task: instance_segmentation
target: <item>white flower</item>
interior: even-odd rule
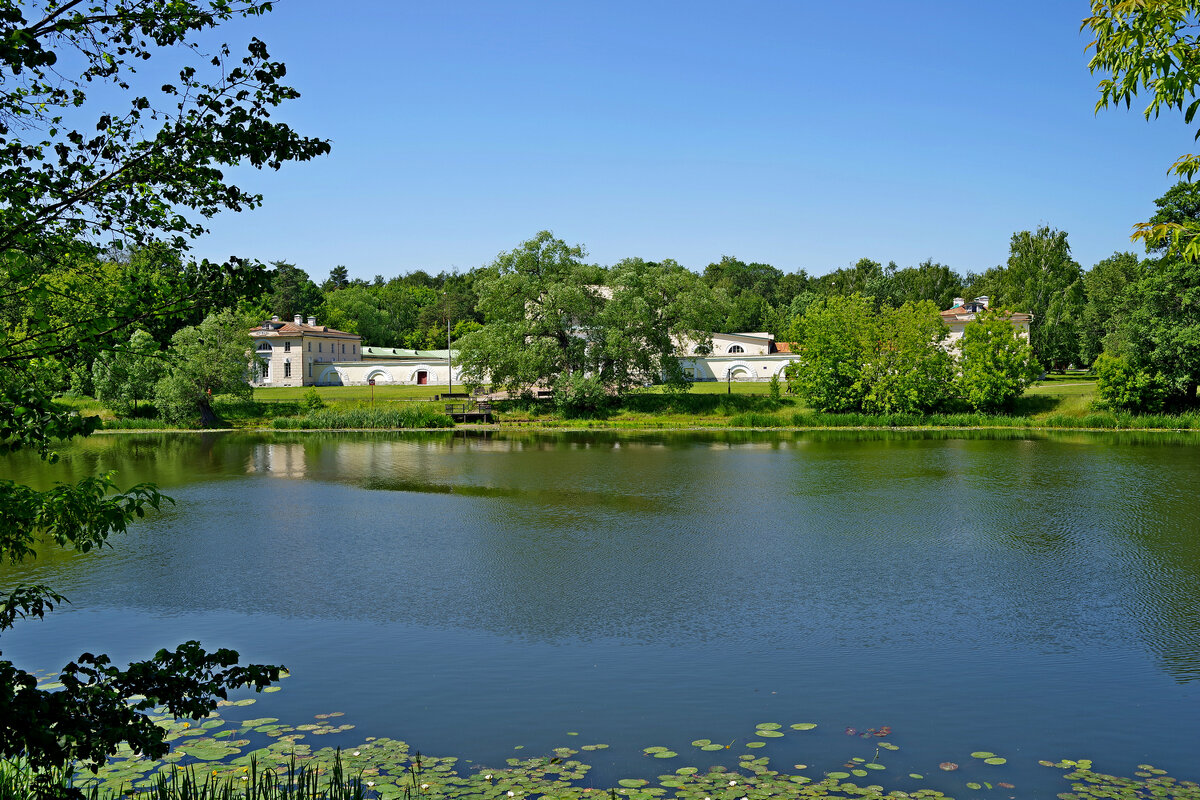
[[[422,783],[420,786],[421,789],[428,789],[430,785],[427,783]]]
[[[510,791],[507,792],[507,796],[510,797],[515,797],[515,792],[510,790]]]
[[[353,754],[354,756],[358,756],[361,754],[360,751],[354,751]]]
[[[367,787],[373,787],[376,783],[372,781],[367,781],[366,784]]]
[[[734,786],[737,784],[736,780],[730,780],[728,785],[730,786]]]
[[[248,780],[248,777],[246,776],[241,776],[241,778],[240,779],[244,781]]]
[[[489,773],[485,775],[484,774],[484,778],[488,780],[491,780],[493,776],[491,775],[493,774]]]

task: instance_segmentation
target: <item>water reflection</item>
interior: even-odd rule
[[[61,467],[48,468],[23,453],[0,463],[5,476],[40,484],[116,468],[123,484],[154,479],[179,501],[106,552],[84,556],[57,554],[19,568],[0,568],[0,579],[43,579],[102,616],[118,637],[128,615],[206,615],[315,670],[344,678],[342,652],[357,653],[354,682],[365,693],[398,693],[394,664],[424,664],[422,691],[454,701],[465,685],[487,687],[498,714],[526,713],[559,686],[562,704],[595,701],[597,714],[620,714],[634,692],[647,716],[698,713],[699,697],[731,697],[727,714],[779,710],[738,693],[744,686],[767,687],[802,710],[871,713],[868,723],[951,719],[957,707],[987,709],[990,729],[1062,731],[1092,687],[1104,687],[1108,700],[1089,705],[1090,726],[1114,731],[1113,753],[1175,746],[1153,726],[1200,713],[1200,609],[1200,526],[1193,488],[1200,484],[1200,453],[1193,435],[1147,434],[1029,436],[1018,433],[899,432],[474,434],[452,431],[429,435],[347,434],[134,435],[97,437],[64,449]],[[607,663],[608,678],[591,684],[577,672]],[[320,644],[300,648],[317,630]]]

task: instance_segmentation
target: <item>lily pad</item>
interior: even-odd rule
[[[850,773],[837,771],[838,772],[832,772],[826,773],[827,777],[835,779],[840,780],[850,777]]]
[[[664,751],[653,753],[653,757],[661,759],[677,757],[678,753],[668,750]]]
[[[939,764],[939,768],[945,771],[953,771],[959,769],[959,764],[952,762],[943,762]]]
[[[982,788],[981,784],[974,782],[969,782],[965,785],[969,788],[974,790],[978,790]]]
[[[756,729],[761,730],[779,730],[782,726],[780,723],[771,723],[760,723],[756,725]]]
[[[265,687],[262,691],[266,693],[271,693],[280,691],[282,687],[276,686],[268,686],[270,687]]]
[[[703,746],[700,749],[704,751],[719,751],[725,749],[725,745],[715,744],[711,744]]]
[[[756,731],[756,736],[767,738],[776,738],[784,736],[784,734],[776,730],[764,729],[760,729]]]
[[[985,751],[976,751],[971,753],[972,758],[985,759],[995,757],[996,754],[991,752]]]
[[[638,788],[647,785],[648,781],[641,779],[633,779],[628,778],[624,779],[620,779],[618,783],[620,786],[628,788]]]
[[[915,779],[920,780],[924,780],[924,775],[917,773],[909,773],[909,777]]]
[[[746,748],[760,748],[765,746],[766,742],[756,741],[751,741],[746,744]]]
[[[791,729],[799,731],[803,731],[815,729],[818,726],[814,723],[797,723],[790,725]]]
[[[692,746],[698,747],[702,747],[711,744],[711,740],[707,739],[699,739],[691,742]]]
[[[660,746],[651,746],[643,749],[643,752],[647,754],[655,754],[660,752],[664,752],[668,750],[668,748]]]
[[[889,742],[879,742],[878,746],[885,749],[895,751],[900,749],[899,746]]]
[[[1007,763],[1007,759],[1003,757],[992,757],[984,759],[984,764],[995,765],[1001,765]]]

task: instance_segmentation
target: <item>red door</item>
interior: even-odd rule
[[[417,381],[418,385],[427,385],[428,381],[428,373],[422,370],[417,372]]]

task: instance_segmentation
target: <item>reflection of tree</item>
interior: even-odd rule
[[[1176,681],[1200,678],[1200,543],[1192,496],[1200,455],[1168,438],[965,436],[961,433],[661,434],[477,435],[454,431],[434,434],[135,434],[93,438],[66,448],[56,478],[117,469],[123,483],[154,479],[180,501],[113,553],[63,561],[105,595],[100,604],[179,610],[253,609],[286,617],[351,618],[465,629],[551,642],[589,638],[663,642],[720,641],[748,647],[788,645],[864,647],[875,641],[947,654],[1002,648],[1040,658],[1055,654],[1148,649]],[[18,455],[0,463],[5,472],[37,484],[41,466]],[[272,468],[248,477],[247,466]]]

